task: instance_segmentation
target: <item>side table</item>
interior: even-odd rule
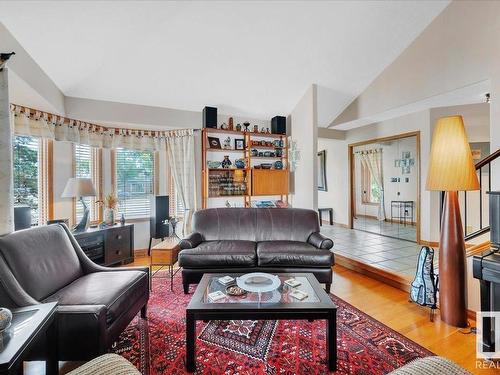
[[[58,356],[57,336],[56,309],[57,303],[53,302],[14,309],[12,311],[13,317],[11,326],[1,335],[0,366],[0,374],[17,374],[22,373],[23,361],[29,359],[30,351],[33,346],[40,345],[45,348],[46,364],[46,374],[51,375],[58,373]]]
[[[179,245],[180,239],[176,237],[168,237],[168,238],[156,245],[151,249],[150,279],[150,284],[154,275],[164,267],[168,267],[169,274],[171,285],[171,291],[173,291],[173,278],[175,274],[179,271],[179,267],[174,273],[174,266],[177,262],[180,249]],[[153,273],[153,266],[160,266],[160,268]]]

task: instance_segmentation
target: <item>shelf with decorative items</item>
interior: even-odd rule
[[[271,134],[268,128],[262,128],[259,132],[256,126],[251,127],[249,123],[243,123],[243,128],[239,123],[236,129],[206,128],[202,129],[202,208],[217,206],[238,206],[245,207],[260,206],[252,201],[252,197],[273,197],[277,199],[275,207],[287,207],[289,190],[288,183],[289,176],[288,163],[288,140],[285,134]],[[225,200],[208,203],[215,198],[233,198],[241,202]],[[266,202],[262,207],[269,207]]]

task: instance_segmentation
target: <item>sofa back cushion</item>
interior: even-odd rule
[[[0,238],[0,251],[10,269],[23,289],[36,300],[40,301],[82,276],[83,272],[77,255],[64,229],[59,225],[48,225],[14,232]]]
[[[284,209],[248,208],[210,208],[195,212],[193,216],[193,231],[200,233],[205,241],[216,240],[244,240],[256,242],[278,240],[299,241],[306,242],[311,233],[319,232],[319,225],[317,213],[313,210],[289,208]]]

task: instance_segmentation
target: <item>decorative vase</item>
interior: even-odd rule
[[[126,221],[125,220],[124,214],[123,213],[121,214],[120,223],[123,227],[124,226]]]
[[[105,224],[110,225],[114,225],[115,221],[115,213],[114,209],[106,208],[104,214],[104,218]]]
[[[243,159],[237,159],[235,162],[235,164],[236,168],[241,169],[245,168],[245,160]]]
[[[238,123],[236,126],[236,131],[241,131],[242,127],[241,124]]]
[[[227,155],[223,157],[225,158],[224,159],[221,164],[222,166],[222,168],[229,169],[232,164],[232,162],[230,160],[228,155]]]
[[[5,308],[0,308],[0,332],[2,332],[9,328],[11,324],[12,318],[12,313],[9,309]]]

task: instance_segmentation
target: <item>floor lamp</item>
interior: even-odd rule
[[[440,310],[441,320],[453,326],[462,327],[467,327],[466,298],[466,266],[465,245],[458,196],[458,191],[478,190],[480,187],[465,130],[462,116],[449,116],[438,120],[433,134],[426,189],[432,191],[445,191],[441,221],[441,230],[439,248],[439,280]]]

